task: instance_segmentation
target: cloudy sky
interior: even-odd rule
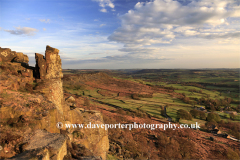
[[[240,0],[0,0],[0,46],[3,48],[10,48],[15,51],[22,52],[30,57],[30,65],[35,65],[34,53],[45,53],[46,44],[59,49],[63,68],[80,69],[104,69],[163,68],[240,68]]]

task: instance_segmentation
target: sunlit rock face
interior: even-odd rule
[[[66,159],[71,159],[71,157],[76,157],[79,159],[90,159],[92,158],[105,160],[109,149],[108,131],[103,128],[66,128],[64,124],[82,124],[86,125],[90,123],[100,125],[104,124],[102,115],[99,111],[85,110],[76,105],[75,98],[71,96],[64,100],[62,76],[63,76],[60,57],[58,54],[60,50],[47,46],[46,49],[45,56],[37,53],[35,54],[36,66],[32,67],[28,65],[28,57],[22,53],[12,51],[9,49],[0,48],[0,67],[2,72],[0,84],[0,94],[4,95],[6,99],[1,105],[0,110],[0,117],[6,121],[5,126],[0,126],[5,128],[3,133],[6,138],[9,133],[7,127],[11,126],[18,131],[12,135],[15,137],[17,132],[22,134],[20,139],[17,141],[11,139],[11,145],[7,145],[3,148],[6,152],[2,157],[14,159],[55,159],[59,160]],[[15,152],[15,148],[19,147],[19,145],[24,145],[24,149],[19,153]],[[63,128],[57,127],[58,122],[63,123]]]
[[[35,54],[36,64],[35,68],[36,72],[35,78],[39,79],[39,84],[37,88],[41,92],[51,101],[55,104],[60,112],[63,113],[63,94],[62,81],[61,79],[63,76],[61,64],[61,60],[59,54],[59,50],[51,47],[47,45],[45,53],[45,57],[42,55],[37,53]]]
[[[11,49],[7,48],[1,48],[0,46],[0,62],[15,62],[22,63],[26,65],[28,65],[29,60],[28,56],[20,52],[11,51]]]
[[[65,123],[80,124],[87,124],[91,122],[93,124],[104,124],[104,122],[101,113],[94,111],[83,111],[78,108],[74,107],[76,109],[70,109],[71,106],[75,101],[74,98],[64,100],[63,95],[62,78],[63,76],[60,57],[58,54],[60,50],[47,46],[46,49],[45,56],[37,53],[35,54],[36,64],[35,71],[36,75],[35,76],[38,83],[37,87],[35,89],[42,93],[48,100],[55,104],[60,114],[62,114],[64,118]],[[83,146],[96,156],[100,156],[102,159],[106,159],[106,157],[109,147],[108,132],[104,128],[86,129],[85,128],[80,130],[69,130],[70,135],[74,131],[81,133],[82,137],[78,138],[72,141]],[[69,104],[70,99],[72,104],[68,105]]]
[[[47,45],[45,53],[45,57],[42,55],[37,53],[35,54],[36,64],[36,77],[40,79],[53,79],[60,78],[60,80],[63,76],[61,64],[61,60],[59,54],[59,50],[51,47]]]

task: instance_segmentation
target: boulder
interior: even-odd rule
[[[12,59],[12,62],[18,62],[28,64],[29,60],[28,56],[20,52],[16,52],[15,54],[15,58]]]
[[[50,157],[48,149],[46,147],[45,149],[39,148],[39,149],[28,151],[26,151],[11,158],[9,159],[14,160],[26,160],[28,159],[31,160],[29,159],[34,160],[40,160],[38,159],[45,160],[50,160]]]
[[[33,136],[26,141],[27,145],[24,152],[10,159],[44,159],[48,160],[51,159],[62,160],[67,153],[67,147],[66,143],[67,141],[67,137],[61,134],[57,133],[50,133],[44,130],[36,130]]]
[[[66,98],[66,102],[74,103],[75,102],[75,98],[72,97],[72,96],[68,96],[70,97]]]
[[[12,49],[6,48],[0,48],[0,58],[1,58],[3,62],[11,62],[15,57],[15,53],[10,50]]]
[[[7,48],[0,48],[0,57],[2,62],[14,62],[23,63],[27,65],[28,65],[29,60],[28,56],[20,52],[11,51],[11,49]]]

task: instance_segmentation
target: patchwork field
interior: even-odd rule
[[[197,151],[186,150],[195,158],[200,155],[195,155],[196,151],[202,154],[199,158],[204,156],[205,151],[201,149],[211,145],[206,142],[211,141],[210,137],[214,135],[207,129],[214,124],[220,127],[222,135],[227,134],[233,139],[240,138],[239,129],[240,115],[238,74],[238,70],[203,70],[199,71],[183,70],[63,70],[64,74],[63,83],[64,92],[68,95],[75,95],[80,101],[77,105],[86,109],[95,109],[101,111],[105,118],[105,123],[130,123],[134,122],[143,123],[168,123],[168,120],[178,124],[187,124],[190,126],[197,123],[201,126],[200,130],[187,131],[187,138],[192,134],[191,139],[196,138],[194,143],[203,147],[198,147]],[[109,130],[110,145],[117,147],[119,143],[126,147],[121,147],[124,151],[125,156],[133,157],[139,153],[151,152],[152,156],[156,156],[155,152],[149,151],[158,146],[149,144],[152,139],[155,144],[163,144],[166,142],[160,138],[167,134],[171,137],[175,132],[167,132],[163,135],[157,131],[153,133],[146,131],[137,132],[137,130],[125,131]],[[222,138],[220,141],[219,137],[217,144],[226,145],[233,142],[232,147],[236,144],[233,140]],[[110,152],[107,159],[121,159],[120,153]],[[186,131],[181,130],[177,136],[178,140]],[[140,136],[142,140],[134,139],[136,135]],[[143,146],[152,146],[148,149],[142,148]],[[151,136],[155,137],[159,134],[159,138],[150,138]],[[166,114],[164,114],[164,107],[166,107]],[[161,156],[165,152],[162,149]],[[177,142],[181,145],[184,143]]]

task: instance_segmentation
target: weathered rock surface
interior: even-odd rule
[[[71,97],[66,98],[66,102],[74,103],[75,101],[74,97],[70,96]]]
[[[76,107],[75,98],[74,98],[71,96],[65,99],[66,105],[70,107],[70,109],[75,109]]]
[[[83,112],[81,109],[77,108],[76,109],[68,111],[65,116],[71,124],[84,124],[84,127],[80,129],[71,127],[70,129],[65,127],[65,124],[63,129],[66,129],[75,136],[76,133],[79,136],[75,137],[74,142],[81,144],[86,148],[90,150],[95,156],[101,156],[103,160],[107,158],[106,157],[109,147],[108,131],[103,128],[101,128],[101,125],[104,124],[103,118],[101,113],[98,111],[87,111]]]
[[[34,134],[30,139],[26,140],[27,145],[24,152],[10,159],[43,159],[47,160],[51,159],[58,160],[62,160],[63,158],[67,153],[67,137],[64,136],[64,135],[56,133],[50,133],[44,130],[36,130]]]
[[[28,64],[29,60],[28,56],[23,54],[24,53],[19,52],[11,51],[11,49],[7,48],[0,48],[0,58],[2,62],[16,62]]]
[[[37,53],[35,54],[36,64],[36,68],[35,66],[36,73],[35,77],[40,80],[36,89],[37,90],[44,94],[46,98],[47,98],[55,104],[60,112],[63,113],[63,102],[64,104],[63,93],[62,82],[61,78],[63,77],[60,56],[58,55],[59,51],[58,49],[53,48],[47,45],[45,53],[45,57],[42,55]]]
[[[63,95],[62,80],[60,79],[50,79],[46,80],[41,80],[37,85],[35,88],[35,90],[43,94],[47,99],[55,104],[58,110],[62,113],[63,113],[63,104],[64,102]]]
[[[46,49],[45,53],[45,57],[42,55],[37,53],[35,54],[36,64],[36,68],[37,78],[42,79],[49,79],[62,78],[63,76],[61,64],[61,60],[59,54],[58,56],[59,50],[48,46],[47,45]]]
[[[0,48],[0,56],[2,60],[2,62],[10,62],[15,58],[15,54],[10,50],[12,49],[6,48]]]
[[[62,131],[55,125],[59,122],[71,124],[96,124],[100,125],[104,123],[101,113],[97,111],[86,110],[76,107],[75,98],[71,96],[65,100],[63,96],[62,77],[63,77],[61,65],[61,61],[58,50],[47,45],[46,49],[45,56],[36,53],[36,67],[24,67],[22,63],[29,61],[22,53],[11,52],[11,49],[4,49],[0,48],[0,53],[4,52],[0,58],[4,61],[4,65],[1,64],[0,70],[4,70],[4,75],[1,75],[0,87],[2,88],[2,94],[7,96],[8,100],[3,99],[0,97],[1,102],[0,112],[0,116],[2,119],[0,123],[5,125],[5,131],[7,131],[9,125],[23,133],[24,128],[28,130],[28,134],[36,130],[33,137],[31,137],[23,143],[28,143],[23,152],[12,152],[12,155],[4,156],[7,158],[17,154],[19,154],[11,159],[62,159],[67,157],[72,158],[76,157],[84,159],[105,159],[109,148],[108,132],[103,128],[76,128],[72,127],[67,129],[65,125]],[[73,148],[70,144],[74,142],[78,147]],[[66,151],[68,147],[72,148],[72,153]],[[14,146],[9,146],[9,149],[14,150]],[[78,150],[80,149],[85,152],[85,154]],[[34,71],[34,78],[33,75],[33,69]]]
[[[15,58],[11,61],[16,62],[18,62],[28,64],[29,60],[28,56],[23,54],[24,53],[18,52],[16,52],[15,54]]]

